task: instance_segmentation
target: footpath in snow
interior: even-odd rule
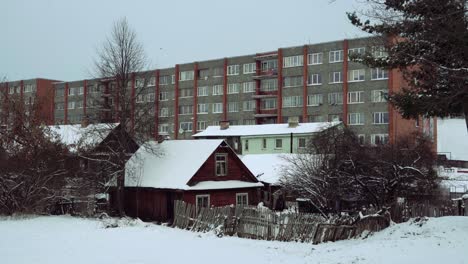
[[[441,263],[460,264],[468,264],[468,217],[448,217],[434,218],[417,222],[410,222],[392,226],[365,239],[357,239],[317,245],[291,242],[275,242],[226,237],[219,238],[211,233],[197,233],[134,221],[132,225],[114,228],[104,228],[102,221],[69,217],[35,217],[24,219],[0,218],[0,263],[9,264],[29,263],[40,264],[62,264],[123,263],[127,264],[158,263],[236,263],[286,263],[290,264],[301,263],[344,264],[358,263],[379,264],[437,264]]]

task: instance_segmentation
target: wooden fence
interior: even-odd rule
[[[442,203],[434,204],[427,201],[422,201],[424,202],[404,203],[396,204],[391,207],[390,212],[393,221],[399,223],[404,222],[411,218],[416,217],[431,217],[454,216],[459,215],[457,207],[450,201]]]
[[[236,207],[232,206],[208,208],[201,208],[197,213],[194,205],[185,203],[181,201],[175,201],[174,212],[174,221],[173,226],[184,229],[200,232],[205,232],[213,230],[219,234],[232,235],[236,234],[240,237],[265,240],[288,241],[294,241],[307,242],[316,244],[329,241],[334,241],[352,238],[358,236],[366,230],[373,231],[383,229],[389,225],[389,221],[385,221],[383,217],[368,217],[358,225],[352,225],[334,224],[337,222],[343,222],[343,219],[335,218],[331,222],[320,215],[290,212],[275,212],[265,208],[247,207]]]

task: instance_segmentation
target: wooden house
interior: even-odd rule
[[[233,150],[225,141],[217,139],[215,140],[187,140],[165,141],[161,143],[153,142],[145,143],[130,159],[126,164],[125,177],[125,211],[127,215],[147,220],[166,222],[173,220],[173,210],[174,200],[181,200],[195,205],[199,208],[203,207],[233,205],[258,205],[260,192],[263,186],[243,163]],[[111,204],[113,199],[111,194]]]

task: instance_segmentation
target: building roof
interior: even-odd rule
[[[103,141],[110,133],[114,129],[120,124],[116,123],[101,123],[99,124],[90,124],[84,128],[81,124],[69,125],[59,125],[49,126],[50,130],[57,135],[59,140],[70,148],[71,151],[76,151],[80,147],[91,147],[96,145]]]
[[[212,139],[208,140],[170,140],[159,143],[152,141],[145,143],[130,159],[126,165],[125,187],[146,187],[164,189],[196,190],[223,189],[253,187],[263,186],[261,183],[256,183],[239,181],[201,182],[193,186],[186,185],[189,181],[218,147],[222,144],[223,140],[219,139]]]
[[[252,173],[256,176],[258,180],[263,182],[275,185],[279,184],[279,180],[281,176],[284,167],[288,165],[288,161],[284,158],[296,154],[250,154],[248,155],[244,155],[241,159],[242,161]]]
[[[274,124],[252,125],[236,125],[230,126],[226,129],[221,129],[220,126],[208,126],[207,129],[192,136],[195,137],[202,137],[225,136],[250,136],[291,134],[292,133],[297,134],[301,134],[314,133],[319,132],[327,128],[341,124],[341,122],[319,122],[315,123],[300,123],[295,127],[291,127],[287,124]]]

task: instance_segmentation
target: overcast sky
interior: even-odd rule
[[[154,68],[172,67],[177,63],[185,63],[275,50],[278,48],[364,36],[348,22],[345,12],[359,10],[361,0],[337,0],[332,3],[328,0],[236,0],[232,1],[216,0],[170,0],[164,1],[84,0],[76,1],[54,0],[2,0],[0,4],[0,76],[6,76],[8,80],[29,79],[39,77],[69,81],[90,78],[93,59],[96,54],[96,50],[106,38],[114,21],[125,15],[130,24],[136,31]]]

